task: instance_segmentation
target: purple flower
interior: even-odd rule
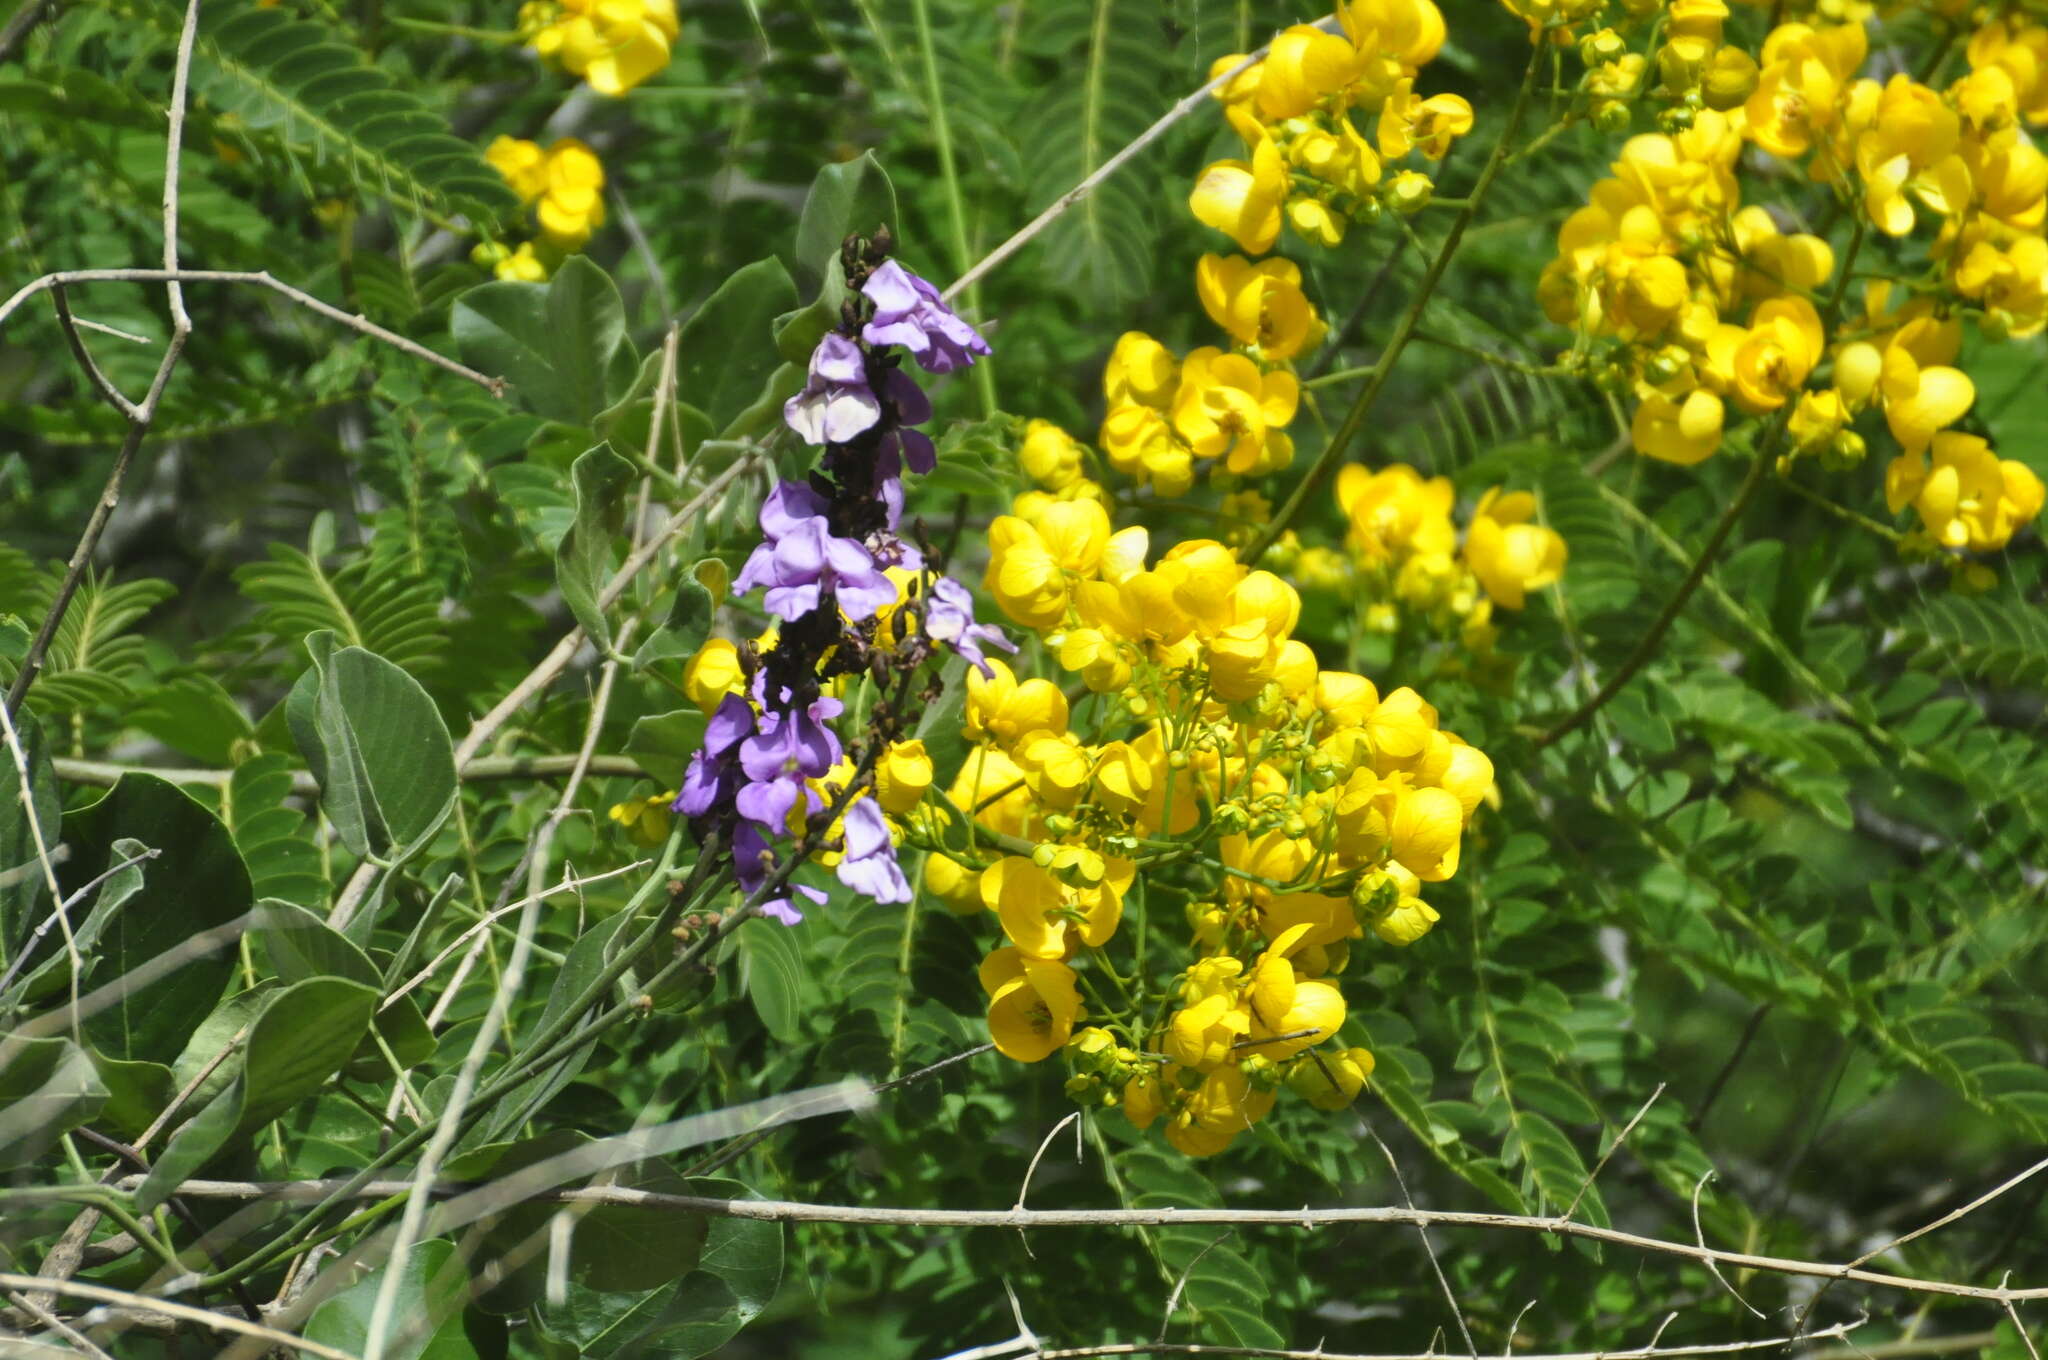
[[[840,742],[826,722],[844,711],[840,700],[822,694],[803,707],[789,707],[792,695],[784,689],[775,701],[766,702],[754,734],[740,744],[739,762],[748,779],[758,783],[794,773],[807,778],[820,778],[841,758]],[[772,818],[756,818],[778,826],[781,822]]]
[[[743,892],[750,896],[761,889],[776,868],[775,856],[767,841],[752,823],[742,822],[735,834],[733,851],[735,876]],[[804,918],[801,910],[794,905],[794,895],[800,893],[817,906],[827,901],[824,892],[802,885],[787,885],[786,896],[768,899],[758,905],[762,913],[788,926],[800,924]]]
[[[926,371],[942,374],[971,365],[977,357],[991,353],[989,345],[974,328],[951,310],[930,283],[889,260],[872,272],[860,291],[875,304],[874,317],[863,327],[862,338],[872,345],[899,345],[906,349]]]
[[[759,520],[767,540],[757,545],[733,583],[734,594],[744,594],[757,586],[768,586],[763,602],[769,612],[790,623],[819,607],[826,588],[832,591],[839,607],[850,619],[864,619],[895,602],[896,591],[862,543],[830,534],[823,500],[802,483],[782,482],[762,507]]]
[[[785,403],[785,422],[810,445],[847,442],[875,425],[881,417],[880,402],[867,381],[863,354],[853,340],[837,331],[825,334],[811,356],[806,386]]]
[[[675,811],[697,818],[730,801],[738,792],[742,777],[736,748],[754,732],[755,723],[752,708],[742,696],[729,694],[723,699],[708,722],[702,746],[693,756],[674,804]]]
[[[878,805],[872,799],[864,798],[849,806],[843,814],[844,850],[835,872],[843,884],[879,903],[903,903],[911,900],[909,885],[900,868],[886,822]]]
[[[1013,654],[1019,649],[996,626],[979,624],[974,621],[972,596],[962,585],[948,577],[938,577],[930,583],[925,606],[925,631],[930,637],[948,646],[971,663],[986,677],[993,678],[993,673],[982,650],[983,643]]]

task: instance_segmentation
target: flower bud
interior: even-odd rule
[[[1393,177],[1383,192],[1386,205],[1403,214],[1412,215],[1425,207],[1433,196],[1434,185],[1426,175],[1415,171],[1403,171]]]
[[[1742,48],[1730,45],[1719,49],[1709,63],[1701,79],[1701,97],[1706,106],[1717,111],[1726,112],[1742,106],[1755,90],[1759,82],[1759,69],[1755,58]]]

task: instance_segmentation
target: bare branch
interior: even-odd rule
[[[227,1314],[117,1289],[67,1280],[61,1281],[0,1271],[0,1288],[27,1290],[78,1297],[169,1317],[213,1329],[258,1338],[275,1345],[290,1347],[325,1360],[358,1360],[351,1353]]]
[[[55,272],[29,282],[0,305],[0,324],[30,297],[53,288],[92,282],[160,282],[169,284],[222,283],[265,288],[334,322],[479,385],[498,397],[503,395],[508,385],[506,379],[484,374],[371,321],[361,315],[348,312],[261,271],[107,268]]]
[[[1648,1098],[1623,1128],[1604,1154],[1602,1154],[1562,1214],[1566,1219],[1570,1217],[1607,1163],[1625,1142],[1629,1134],[1645,1116],[1666,1088],[1666,1083],[1659,1083]]]
[[[500,1212],[512,1202],[577,1203],[595,1197],[606,1203],[771,1222],[821,1222],[873,1227],[1036,1229],[1042,1228],[1219,1225],[1305,1227],[1345,1224],[1463,1227],[1575,1237],[1719,1266],[1813,1278],[1844,1280],[1896,1291],[2001,1303],[2048,1300],[2048,1286],[2012,1288],[1920,1279],[1825,1262],[1751,1254],[1668,1240],[1551,1216],[1387,1207],[1335,1207],[1294,1210],[1145,1208],[1141,1209],[963,1210],[887,1208],[773,1200],[736,1200],[655,1193],[616,1186],[582,1190],[521,1192],[480,1212]],[[410,1191],[410,1180],[330,1180],[294,1181],[186,1181],[178,1190],[186,1198],[270,1199],[291,1202],[317,1201],[347,1190],[346,1199],[377,1199]],[[63,1199],[77,1194],[75,1187],[50,1186],[0,1191],[0,1203]],[[438,1196],[455,1195],[473,1187],[443,1183],[432,1190]],[[131,1190],[140,1179],[116,1183]],[[492,1186],[502,1196],[507,1186]]]

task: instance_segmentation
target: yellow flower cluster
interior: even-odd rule
[[[1358,601],[1366,629],[1389,634],[1399,629],[1403,615],[1421,618],[1440,633],[1458,635],[1475,658],[1489,655],[1495,636],[1493,608],[1521,609],[1529,592],[1554,584],[1562,575],[1569,552],[1557,531],[1536,522],[1538,506],[1532,493],[1493,488],[1479,498],[1461,544],[1452,517],[1456,494],[1448,477],[1425,478],[1408,465],[1392,464],[1376,472],[1355,464],[1340,470],[1335,494],[1347,522],[1348,556],[1317,547],[1300,552],[1295,573],[1309,587],[1342,592]]]
[[[619,97],[667,67],[679,28],[674,0],[534,0],[520,8],[520,32],[537,56],[585,80],[598,94]]]
[[[1213,1155],[1270,1108],[1282,1083],[1329,1109],[1349,1102],[1372,1069],[1369,1052],[1329,1048],[1347,1014],[1333,978],[1366,931],[1396,946],[1415,941],[1438,919],[1420,893],[1456,872],[1464,828],[1493,785],[1487,757],[1439,726],[1436,711],[1408,687],[1384,695],[1364,676],[1321,668],[1309,647],[1292,636],[1301,608],[1296,590],[1271,572],[1247,569],[1221,541],[1183,540],[1154,558],[1146,529],[1115,531],[1100,501],[1042,496],[991,525],[985,589],[1011,620],[1038,633],[1047,654],[1081,682],[1099,740],[1074,731],[1069,697],[1050,679],[1020,678],[1000,662],[967,678],[964,729],[975,745],[945,798],[969,823],[966,847],[942,841],[932,819],[924,886],[961,913],[994,915],[1006,941],[981,966],[991,1034],[1000,1052],[1029,1063],[1067,1049],[1076,1097],[1121,1106],[1141,1128],[1163,1120],[1168,1141],[1190,1155]],[[1165,872],[1197,885],[1188,913],[1195,953],[1154,1007],[1129,990],[1148,986],[1144,959],[1132,984],[1104,957],[1139,877]],[[1107,1027],[1075,1032],[1091,1012]]]
[[[603,200],[604,170],[597,156],[584,142],[574,138],[559,139],[546,149],[531,141],[499,135],[487,148],[485,156],[525,205],[533,206],[542,234],[540,241],[523,243],[513,252],[491,243],[479,248],[478,261],[492,267],[499,278],[533,281],[543,281],[566,255],[581,249],[605,218]]]
[[[1418,72],[1437,55],[1446,35],[1442,16],[1431,0],[1344,0],[1336,6],[1342,32],[1299,24],[1277,35],[1266,57],[1225,82],[1218,91],[1230,122],[1245,144],[1248,158],[1219,161],[1204,168],[1189,199],[1196,218],[1229,236],[1249,255],[1272,249],[1284,221],[1305,239],[1327,247],[1340,243],[1350,222],[1376,220],[1385,209],[1414,213],[1427,203],[1434,188],[1427,174],[1410,168],[1387,175],[1387,167],[1417,152],[1428,161],[1441,160],[1455,138],[1471,131],[1471,105],[1456,95],[1421,96],[1414,88]],[[1211,73],[1219,77],[1243,63],[1242,55],[1219,58]],[[1370,142],[1351,116],[1373,118]]]
[[[1892,511],[1912,505],[1931,544],[1951,550],[1995,551],[2042,509],[2042,483],[2021,463],[1996,458],[1982,439],[1953,429],[1975,403],[1975,385],[1956,365],[1966,316],[1988,336],[2029,336],[2048,328],[2048,161],[2024,129],[2048,121],[2048,29],[2025,18],[1993,18],[1968,40],[1969,71],[1940,91],[1901,72],[1882,81],[1862,76],[1869,45],[1863,24],[1781,24],[1766,37],[1752,74],[1724,55],[1721,0],[1673,0],[1658,61],[1669,88],[1691,87],[1665,132],[1632,136],[1585,206],[1567,219],[1538,291],[1548,316],[1577,333],[1566,364],[1638,399],[1631,432],[1639,452],[1673,463],[1697,464],[1719,449],[1734,413],[1779,422],[1791,457],[1815,455],[1832,468],[1860,463],[1867,445],[1858,418],[1879,416],[1900,451],[1885,476]],[[1770,208],[1742,202],[1745,148],[1779,163],[1763,173],[1782,183],[1791,172],[1828,188],[1855,221],[1854,246],[1897,256],[1908,237],[1934,224],[1919,277],[1864,263],[1863,315],[1837,321],[1849,266],[1820,235],[1782,231]]]
[[[1300,268],[1280,257],[1258,261],[1207,254],[1197,263],[1196,292],[1206,312],[1227,335],[1233,347],[1202,346],[1181,357],[1147,334],[1134,331],[1121,335],[1103,371],[1107,409],[1097,440],[1110,467],[1165,499],[1182,496],[1195,484],[1199,464],[1208,463],[1230,478],[1258,478],[1283,470],[1293,461],[1293,443],[1285,431],[1300,407],[1300,386],[1288,364],[1321,341],[1326,328],[1303,290]],[[1023,469],[1047,495],[1104,499],[1100,486],[1087,478],[1083,449],[1055,425],[1033,421],[1018,455]]]

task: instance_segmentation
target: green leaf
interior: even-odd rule
[[[328,24],[249,0],[229,0],[209,9],[196,34],[194,82],[213,107],[235,115],[243,129],[274,130],[281,159],[293,143],[311,143],[315,158],[340,161],[357,185],[402,209],[425,208],[446,215],[465,213],[487,221],[515,206],[511,191],[482,158],[473,142],[454,136],[446,121],[384,68],[367,63],[355,39]],[[163,39],[176,41],[183,8],[156,0],[140,9]]]
[[[843,240],[852,233],[870,236],[885,224],[893,228],[900,223],[893,186],[872,150],[855,159],[826,165],[817,172],[803,205],[796,236],[794,259],[799,275],[809,281],[824,280],[830,263],[839,258]]]
[[[304,1337],[356,1355],[364,1352],[377,1298],[385,1276],[395,1268],[401,1275],[382,1353],[390,1360],[471,1360],[477,1353],[466,1336],[462,1317],[469,1293],[469,1273],[450,1242],[437,1239],[417,1244],[401,1263],[391,1261],[320,1305],[305,1324]]]
[[[333,634],[320,632],[306,640],[314,664],[293,689],[286,708],[291,731],[322,789],[322,804],[345,845],[355,853],[397,862],[409,858],[428,842],[452,810],[457,788],[451,741],[437,709],[420,684],[398,666],[358,647],[335,648]]]
[[[313,912],[291,903],[267,899],[257,904],[253,929],[281,982],[292,983],[316,977],[337,977],[381,990],[384,982],[376,965],[360,947]],[[437,1045],[412,995],[407,995],[379,1008],[374,1027],[402,1065],[422,1063],[432,1056]],[[392,1074],[382,1055],[366,1042],[365,1051],[357,1056],[366,1076],[380,1079]]]
[[[750,1001],[769,1033],[783,1042],[793,1042],[800,1034],[801,996],[805,970],[801,951],[792,935],[803,927],[789,927],[773,920],[757,919],[744,925],[738,933],[743,982]]]
[[[706,557],[694,564],[677,582],[676,593],[665,621],[633,655],[635,668],[643,668],[658,661],[694,655],[703,646],[719,609],[730,591],[730,570],[720,558]]]
[[[533,410],[550,419],[586,429],[611,404],[609,394],[614,362],[626,347],[623,301],[612,278],[583,254],[570,257],[547,284],[496,282],[483,284],[462,294],[453,304],[451,326],[459,354],[470,365],[508,378]],[[630,386],[630,372],[618,386]],[[682,393],[690,398],[693,389],[683,386]]]
[[[14,1169],[34,1161],[62,1133],[96,1117],[109,1095],[88,1055],[68,1038],[16,1040],[0,1047],[0,1170]]]
[[[329,889],[318,845],[314,842],[309,818],[290,802],[294,788],[293,763],[282,753],[270,752],[253,756],[235,767],[221,802],[221,813],[249,869],[256,897],[306,903],[327,901]]]
[[[797,307],[796,287],[781,261],[770,257],[745,266],[730,275],[681,329],[678,339],[678,397],[707,414],[721,429],[753,404],[782,361],[772,343],[767,321]]]
[[[636,759],[644,770],[664,788],[679,788],[691,758],[701,745],[707,722],[706,716],[693,706],[635,720],[626,741],[624,751]]]
[[[99,1118],[131,1138],[139,1136],[169,1104],[178,1089],[169,1067],[161,1063],[119,1060],[95,1052],[90,1054],[95,1068],[108,1093],[108,1100]]]
[[[39,721],[25,706],[13,719],[29,770],[28,797],[24,799],[20,769],[9,752],[0,759],[0,951],[10,963],[39,920],[38,908],[48,889],[39,861],[37,831],[46,850],[61,839],[61,808],[54,773]]]
[[[380,997],[376,987],[335,977],[313,977],[278,990],[250,1029],[236,1076],[205,1110],[177,1130],[137,1192],[138,1208],[152,1209],[221,1151],[309,1099],[349,1060],[370,1024]]]
[[[610,651],[611,633],[598,597],[611,574],[615,555],[612,543],[623,527],[626,505],[622,491],[634,481],[635,468],[606,443],[600,443],[578,457],[570,470],[576,497],[575,520],[556,548],[556,580],[567,606],[600,651]]]
[[[83,1021],[92,1047],[115,1058],[167,1063],[176,1058],[195,1029],[219,999],[235,967],[233,941],[224,937],[204,952],[192,949],[192,940],[239,918],[249,909],[253,897],[247,871],[226,828],[206,808],[175,786],[150,774],[128,773],[101,799],[66,818],[66,839],[74,851],[59,878],[68,894],[124,859],[115,843],[130,839],[162,849],[147,871],[147,900],[114,915],[101,938],[100,957],[82,983],[86,991],[107,985],[170,953],[185,960],[145,986],[123,990],[116,1000]]]
[[[695,1360],[723,1346],[767,1307],[780,1283],[783,1263],[782,1230],[776,1223],[725,1217],[691,1218],[683,1219],[701,1232],[694,1268],[677,1280],[645,1293],[600,1293],[572,1284],[566,1305],[536,1309],[539,1324],[551,1338],[574,1346],[584,1360],[626,1355],[658,1355],[679,1360]],[[680,1184],[684,1194],[721,1198],[759,1198],[747,1187],[731,1180],[694,1177]],[[581,1245],[584,1229],[579,1227],[576,1241]]]
[[[184,756],[207,765],[231,765],[235,745],[250,738],[254,728],[233,697],[212,676],[187,675],[156,685],[127,716],[127,721]]]

